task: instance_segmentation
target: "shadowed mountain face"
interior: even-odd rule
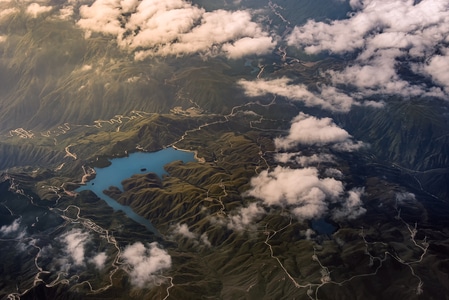
[[[370,152],[375,155],[379,163],[389,163],[401,174],[410,178],[411,185],[444,199],[448,198],[449,192],[447,186],[449,159],[449,137],[448,130],[449,126],[448,106],[434,100],[422,101],[415,99],[405,101],[395,100],[390,103],[382,110],[371,110],[365,111],[356,109],[343,119],[341,119],[342,124],[356,136],[370,144]]]
[[[337,299],[449,299],[448,283],[449,144],[449,51],[446,38],[449,9],[444,0],[400,1],[258,1],[152,1],[58,1],[20,2],[0,0],[0,252],[0,298],[5,299]],[[117,172],[110,165],[138,150],[145,165],[120,183],[108,182]],[[194,161],[183,162],[173,157],[160,174],[151,169],[152,153],[166,149],[194,152]]]

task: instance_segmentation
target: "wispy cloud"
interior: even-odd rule
[[[102,270],[104,268],[106,260],[107,260],[107,256],[105,252],[100,252],[102,253],[99,253],[90,259],[89,258],[89,262],[94,264],[98,270]]]
[[[187,224],[183,223],[183,224],[178,223],[172,228],[173,234],[182,236],[183,237],[187,238],[193,241],[195,245],[199,245],[201,244],[210,247],[211,245],[206,232],[200,235],[200,234],[190,231],[190,230]]]
[[[69,256],[75,265],[80,266],[85,265],[85,246],[89,241],[89,237],[90,239],[89,233],[85,232],[80,229],[73,229],[61,235],[60,240],[64,245],[64,249],[65,253]]]
[[[207,247],[211,247],[212,245],[210,241],[209,240],[207,233],[203,233],[200,237],[200,241]]]
[[[248,205],[237,210],[233,212],[229,215],[229,219],[227,225],[228,228],[232,230],[242,231],[245,230],[250,230],[254,229],[253,226],[256,220],[267,213],[265,210],[258,202],[253,202]]]
[[[363,202],[361,201],[361,197],[364,193],[364,188],[354,188],[347,192],[347,196],[341,201],[340,207],[332,211],[332,215],[331,216],[334,220],[339,221],[347,219],[351,220],[355,219],[364,214],[366,210],[363,206]]]
[[[195,239],[198,237],[195,233],[190,231],[187,225],[188,224],[178,224],[180,223],[176,224],[173,230],[174,234],[177,234],[190,239]]]
[[[292,80],[286,77],[274,79],[260,79],[251,81],[243,79],[238,81],[238,83],[243,89],[246,95],[252,97],[263,96],[267,94],[272,94],[288,98],[290,100],[303,102],[307,107],[320,107],[327,110],[333,111],[346,112],[350,110],[353,105],[360,105],[353,98],[341,92],[334,87],[326,86],[322,86],[319,93],[311,92],[304,84],[294,84]]]
[[[279,152],[274,155],[275,161],[279,163],[284,164],[291,163],[300,165],[302,167],[316,166],[325,163],[332,164],[336,164],[335,156],[331,154],[327,153],[315,153],[311,155],[304,155],[300,152]]]
[[[395,197],[398,205],[399,204],[403,204],[410,203],[408,204],[415,202],[416,200],[415,194],[408,192],[397,192],[395,195]]]

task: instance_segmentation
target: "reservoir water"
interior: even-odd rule
[[[319,234],[331,235],[332,234],[337,230],[337,227],[332,224],[328,222],[324,219],[316,219],[318,220],[313,220],[311,221],[311,225],[312,229],[316,231]]]
[[[173,148],[167,148],[156,152],[139,152],[133,153],[126,157],[110,159],[111,165],[105,168],[95,168],[96,173],[96,177],[77,189],[76,191],[90,190],[115,210],[123,211],[128,217],[144,226],[152,232],[157,233],[157,231],[153,226],[150,221],[137,214],[128,206],[122,205],[102,192],[112,186],[116,187],[123,191],[122,181],[136,174],[143,174],[151,172],[155,173],[160,177],[165,174],[164,166],[171,162],[180,160],[184,162],[194,161],[194,153],[177,150]]]

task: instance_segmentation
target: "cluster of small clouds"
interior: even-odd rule
[[[41,256],[51,258],[52,263],[58,265],[64,272],[69,272],[72,266],[79,267],[85,267],[87,262],[94,265],[99,270],[103,269],[105,265],[107,257],[106,252],[94,253],[90,253],[90,256],[86,254],[86,247],[91,241],[91,235],[83,230],[74,228],[64,233],[60,236],[51,244],[42,247],[42,251]],[[4,237],[12,238],[15,240],[19,240],[25,237],[27,238],[18,244],[18,250],[23,251],[31,244],[37,243],[37,239],[26,237],[26,231],[21,224],[21,218],[19,218],[14,220],[11,224],[0,227],[0,234]]]
[[[83,269],[92,264],[96,269],[100,271],[104,269],[107,263],[108,255],[104,252],[95,252],[88,245],[92,243],[92,237],[90,233],[77,228],[66,232],[59,237],[56,244],[50,244],[43,247],[41,255],[47,257],[52,257],[52,264],[56,266],[65,273],[71,272],[77,269]],[[160,284],[165,279],[160,276],[160,272],[171,267],[171,256],[155,242],[145,245],[140,242],[135,243],[127,246],[121,253],[121,258],[123,261],[123,269],[129,274],[131,283],[136,286],[143,287],[150,285]],[[63,256],[59,253],[62,249]]]
[[[353,11],[344,19],[321,22],[310,20],[304,25],[296,26],[286,38],[287,45],[303,48],[307,54],[317,54],[323,52],[338,54],[350,53],[356,57],[342,70],[327,70],[322,73],[328,83],[319,85],[313,92],[302,84],[294,84],[292,80],[285,77],[272,79],[242,80],[238,83],[248,96],[254,97],[269,94],[279,95],[294,101],[302,101],[307,106],[316,106],[330,111],[347,112],[355,105],[382,107],[385,103],[381,101],[368,100],[376,95],[400,95],[406,97],[425,96],[449,99],[449,77],[448,73],[449,61],[448,35],[449,29],[449,7],[446,0],[424,0],[420,1],[406,0],[379,1],[371,0],[358,1],[350,0]],[[399,69],[432,80],[433,86],[408,79],[400,75]]]
[[[25,7],[21,5],[17,8],[17,2],[10,0],[0,0],[0,23],[4,19],[16,15],[22,11],[28,15],[32,18],[36,18],[42,14],[51,12],[53,10],[53,6],[45,5],[47,1],[24,1]]]
[[[343,202],[342,202],[340,207],[334,210],[331,217],[335,220],[341,220],[348,219],[350,220],[355,219],[364,214],[365,214],[366,210],[363,206],[363,201],[362,203],[361,198],[365,191],[363,187],[357,187],[359,188],[354,188],[348,191],[347,192],[347,197],[345,197]]]
[[[82,229],[73,229],[61,235],[60,240],[63,243],[64,247],[63,251],[67,254],[66,261],[68,257],[70,259],[65,263],[72,263],[76,266],[85,266],[86,262],[93,264],[98,270],[102,270],[105,266],[107,256],[105,252],[96,253],[91,257],[86,257],[86,245],[91,242],[91,237],[89,233],[81,230]]]
[[[346,192],[343,182],[331,177],[321,177],[317,168],[313,167],[295,169],[287,167],[278,166],[271,171],[267,170],[262,171],[257,177],[252,178],[251,183],[252,188],[246,194],[261,200],[263,205],[268,207],[273,206],[286,208],[299,220],[308,220],[321,218],[329,214],[335,220],[354,219],[363,214],[365,210],[362,206],[363,204],[360,198],[363,193],[363,189],[354,189]],[[330,205],[337,207],[330,212]]]
[[[253,229],[255,222],[265,215],[270,207],[277,207],[286,210],[299,221],[303,221],[328,217],[336,221],[353,220],[364,214],[366,210],[363,206],[362,197],[364,193],[364,187],[357,187],[347,190],[343,181],[340,180],[345,176],[340,170],[329,166],[321,172],[316,166],[323,163],[330,164],[336,164],[336,157],[332,154],[318,151],[318,152],[308,156],[298,152],[277,152],[273,158],[280,164],[271,170],[264,170],[250,180],[251,188],[243,195],[253,197],[258,200],[228,214],[227,225],[229,229],[240,231]],[[300,122],[298,126],[304,129],[294,128],[285,138],[278,138],[274,140],[277,150],[288,150],[299,144],[308,145],[333,147],[344,152],[357,150],[363,143],[353,141],[351,136],[344,130],[338,127],[328,118],[321,119],[301,113],[292,123]],[[308,231],[306,235],[309,239],[313,232]]]
[[[175,235],[178,235],[193,241],[194,245],[199,246],[199,245],[203,245],[208,247],[212,246],[208,238],[207,233],[200,234],[190,231],[190,230],[187,224],[183,223],[184,224],[177,223],[173,228],[172,230]]]
[[[41,255],[45,257],[52,257],[52,264],[59,267],[64,272],[68,273],[77,269],[85,269],[89,264],[95,266],[96,269],[101,271],[105,267],[107,256],[105,252],[100,252],[98,253],[91,250],[87,251],[87,246],[92,243],[92,237],[90,233],[78,228],[74,228],[64,233],[56,239],[54,243],[47,245],[43,247]]]
[[[198,53],[205,55],[224,55],[229,58],[233,59],[252,54],[258,55],[267,54],[275,48],[275,41],[260,25],[252,20],[251,12],[247,10],[233,11],[220,10],[208,11],[184,0],[169,0],[165,1],[149,0],[124,0],[97,0],[90,5],[83,5],[79,8],[80,18],[76,25],[88,32],[87,36],[94,32],[111,35],[117,38],[118,46],[131,51],[135,51],[135,59],[142,59],[149,56],[180,55]]]
[[[145,245],[140,242],[137,242],[126,247],[121,254],[121,257],[125,263],[129,266],[128,272],[132,283],[138,287],[142,288],[146,286],[153,286],[161,283],[166,279],[158,275],[162,271],[170,268],[172,263],[171,257],[164,249],[160,248],[157,242],[155,242]]]
[[[169,0],[165,1],[151,0],[97,0],[89,4],[84,1],[70,0],[60,7],[48,5],[47,1],[40,1],[28,2],[26,7],[16,7],[15,2],[8,0],[1,0],[0,21],[8,17],[22,12],[34,18],[47,13],[53,13],[56,18],[67,20],[77,20],[75,24],[86,32],[86,37],[90,37],[94,33],[110,35],[116,38],[118,46],[127,51],[134,53],[135,59],[140,60],[150,56],[176,56],[194,54],[199,54],[205,56],[225,56],[230,59],[236,59],[249,55],[263,55],[272,52],[276,45],[277,36],[271,36],[260,24],[253,20],[253,14],[251,10],[241,10],[229,11],[221,9],[210,11],[184,0]]]
[[[107,264],[108,255],[104,252],[96,252],[94,247],[89,247],[93,242],[91,233],[78,228],[74,228],[62,234],[51,243],[42,247],[40,254],[42,261],[47,261],[50,263],[43,267],[53,270],[58,270],[68,275],[79,270],[83,270],[92,265],[99,271],[103,270]],[[121,253],[121,258],[123,262],[122,268],[129,274],[131,283],[138,287],[153,286],[161,283],[166,279],[159,273],[171,267],[171,256],[155,242],[145,245],[140,242],[135,243],[127,246]],[[16,219],[12,224],[0,227],[0,235],[7,236],[20,232],[20,219]],[[179,234],[185,235],[192,238],[198,238],[195,234],[192,234],[184,224],[179,226]],[[201,236],[200,239],[206,244],[210,245],[207,236]],[[35,244],[37,240],[28,240],[28,243]],[[23,252],[27,247],[22,247]]]
[[[308,54],[315,54],[325,51],[338,54],[349,53],[356,53],[358,58],[342,71],[329,72],[335,85],[341,84],[354,86],[365,95],[380,94],[399,94],[405,96],[417,96],[426,95],[447,98],[449,84],[447,78],[448,57],[449,7],[446,0],[424,0],[420,1],[406,0],[379,1],[371,0],[357,1],[351,0],[350,4],[354,10],[347,19],[324,22],[317,22],[310,19],[305,25],[295,27],[288,38],[289,45],[303,47]],[[416,73],[430,77],[439,87],[428,87],[418,84],[414,84],[402,78],[398,73],[397,66],[405,60],[413,60],[408,67]]]
[[[364,187],[358,187],[346,190],[343,182],[337,179],[333,175],[341,176],[341,171],[334,169],[327,176],[322,176],[317,168],[313,167],[303,168],[294,168],[278,166],[271,170],[265,170],[251,179],[251,187],[243,196],[253,196],[258,200],[228,214],[227,225],[228,229],[239,231],[255,230],[255,223],[268,213],[270,207],[282,208],[299,221],[305,221],[329,217],[335,221],[355,220],[367,211],[363,206],[362,197],[364,193]],[[311,229],[304,233],[308,240],[314,233]]]
[[[355,151],[366,145],[362,142],[354,141],[351,135],[345,130],[339,127],[329,118],[319,118],[301,113],[292,120],[292,124],[286,136],[275,138],[274,143],[278,152],[273,156],[278,165],[270,170],[264,170],[250,180],[251,188],[243,194],[258,199],[249,205],[233,212],[228,217],[228,229],[240,230],[251,228],[252,224],[266,214],[268,208],[273,207],[283,208],[298,220],[302,221],[329,217],[336,221],[353,220],[364,214],[366,210],[363,206],[362,197],[364,193],[364,187],[357,187],[347,190],[342,179],[345,175],[339,170],[328,165],[337,165],[337,159],[334,154],[328,153],[328,148],[338,152],[350,152]],[[305,155],[299,150],[306,148],[315,152],[311,155]],[[321,171],[317,168],[321,164],[325,164]],[[288,150],[297,150],[292,153]],[[307,236],[311,236],[310,231]]]
[[[449,8],[445,0],[396,0],[379,2],[374,0],[350,0],[353,11],[344,19],[320,22],[311,19],[305,24],[295,27],[285,40],[289,45],[303,48],[309,55],[324,52],[340,54],[353,53],[356,57],[345,69],[338,71],[332,70],[324,71],[329,83],[319,85],[312,91],[302,84],[295,84],[290,78],[260,79],[254,81],[242,80],[238,82],[248,96],[259,96],[271,93],[302,102],[308,106],[317,106],[328,110],[346,112],[354,105],[383,106],[383,102],[367,100],[374,95],[385,94],[398,94],[404,96],[429,96],[447,99],[449,94],[449,75],[446,71],[449,66],[448,32],[449,28]],[[94,32],[114,36],[121,48],[134,53],[136,59],[143,59],[149,56],[185,55],[197,53],[207,56],[223,55],[231,59],[238,58],[248,55],[262,55],[272,52],[280,38],[270,33],[255,21],[252,10],[229,11],[220,9],[210,11],[184,0],[97,0],[90,4],[82,1],[69,0],[58,12],[60,19],[78,18],[76,23],[89,36]],[[33,18],[57,10],[45,1],[29,1],[24,11]],[[407,70],[433,81],[433,86],[409,81],[399,74],[398,69]],[[0,20],[23,10],[16,7],[5,6],[0,12]],[[1,0],[3,4],[14,3],[9,0]]]

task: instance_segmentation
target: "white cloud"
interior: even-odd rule
[[[190,231],[187,225],[188,224],[176,224],[175,228],[173,229],[173,233],[178,234],[190,239],[195,239],[197,238],[197,234],[194,234],[196,233]]]
[[[98,270],[102,270],[104,268],[107,257],[106,253],[104,252],[100,252],[102,253],[99,253],[90,259],[89,262],[93,263],[96,267]]]
[[[277,166],[274,170],[270,171],[266,170],[251,179],[251,189],[245,194],[259,199],[261,204],[268,207],[272,206],[286,208],[299,220],[306,220],[322,218],[329,214],[336,220],[353,219],[361,215],[366,211],[360,198],[364,191],[364,188],[355,188],[346,192],[342,182],[333,178],[327,177],[324,178],[320,177],[317,169],[312,167],[299,169],[294,169]],[[241,223],[233,221],[230,226],[234,224],[243,224],[242,228],[254,220],[251,216],[265,213],[265,210],[259,210],[251,209],[257,213],[248,213],[242,209],[242,213],[238,214],[239,218],[247,218]],[[260,205],[256,202],[251,204],[256,208]]]
[[[246,95],[252,97],[263,96],[267,94],[272,94],[284,97],[294,101],[300,101],[309,107],[320,107],[327,110],[334,111],[345,112],[349,111],[352,105],[358,105],[358,103],[351,97],[345,94],[334,87],[324,85],[320,87],[319,93],[314,93],[308,90],[306,86],[302,84],[292,84],[292,80],[283,76],[282,78],[272,79],[271,80],[261,79],[250,81],[242,79],[237,82],[243,89]]]
[[[84,72],[85,71],[89,71],[93,68],[92,67],[91,65],[86,65],[86,64],[82,66],[80,70]]]
[[[309,228],[304,231],[299,232],[307,239],[305,240],[311,240],[312,236],[316,235],[316,232],[312,229]]]
[[[2,9],[2,11],[0,11],[0,21],[4,18],[9,17],[7,16],[11,16],[18,13],[19,11],[19,9],[15,8],[8,8],[6,9]]]
[[[252,226],[255,220],[262,216],[267,212],[256,202],[250,204],[246,207],[242,207],[236,211],[232,213],[229,217],[229,222],[227,225],[229,229],[234,230],[241,231],[249,229],[253,229]]]
[[[204,233],[200,236],[200,240],[205,246],[210,247],[212,246],[211,242],[210,242],[206,233]]]
[[[295,27],[287,40],[289,45],[304,45],[305,51],[311,54],[315,54],[326,50],[337,53],[351,51],[362,48],[364,44],[363,37],[366,32],[371,29],[371,24],[358,19],[353,21],[355,23],[359,23],[363,26],[356,26],[348,28],[348,20],[338,21],[334,21],[329,24],[322,22],[317,22],[313,20],[309,20],[306,24],[300,27]]]
[[[139,287],[143,287],[149,284],[154,285],[161,283],[164,279],[156,275],[161,271],[171,267],[171,256],[164,250],[160,248],[157,242],[149,243],[147,247],[140,242],[135,243],[127,246],[122,253],[121,256],[125,263],[129,265],[129,273],[132,284],[133,284]]]
[[[261,172],[258,176],[251,179],[251,188],[247,194],[262,200],[263,204],[267,206],[271,206],[290,207],[294,215],[299,219],[308,219],[320,217],[326,213],[328,209],[327,201],[335,202],[344,191],[343,183],[332,178],[319,178],[317,168],[312,168],[296,169],[284,168],[279,166],[270,172],[266,170]]]
[[[270,53],[274,47],[274,43],[272,38],[267,36],[260,37],[244,37],[240,39],[233,43],[227,43],[223,45],[223,50],[228,58],[235,59],[250,55],[264,55]]]
[[[211,247],[211,243],[208,239],[207,233],[204,233],[200,235],[197,233],[190,231],[190,230],[187,224],[183,223],[184,224],[177,223],[172,229],[173,233],[177,235],[180,235],[186,238],[193,240],[193,241],[196,246],[200,243],[208,247]]]
[[[355,188],[349,191],[348,190],[348,195],[343,201],[340,208],[338,208],[332,211],[332,218],[337,221],[346,220],[344,219],[352,220],[364,214],[366,210],[363,206],[363,202],[361,201],[361,197],[364,193],[364,188]]]
[[[423,0],[418,3],[408,0],[396,0],[379,2],[374,0],[366,0],[358,3],[357,9],[348,19],[331,21],[327,23],[310,20],[303,26],[295,27],[288,39],[290,45],[302,45],[308,53],[315,53],[326,51],[337,53],[352,52],[356,50],[365,50],[363,54],[372,53],[377,49],[395,48],[410,52],[414,56],[423,55],[428,51],[433,52],[432,47],[447,39],[448,26],[449,9],[445,0]]]
[[[90,6],[86,5],[82,5],[79,10],[81,18],[77,23],[81,28],[86,29],[91,31],[100,32],[107,34],[118,35],[124,32],[124,30],[121,26],[120,20],[121,11],[120,6],[120,2],[115,0],[97,0]]]
[[[135,58],[139,60],[149,56],[181,55],[199,53],[205,55],[224,55],[230,58],[239,58],[246,55],[259,55],[268,53],[274,49],[275,42],[257,23],[253,22],[250,11],[233,11],[217,10],[208,12],[189,2],[182,0],[169,0],[165,1],[149,0],[138,1],[132,0],[127,1],[111,0],[96,0],[91,6],[85,5],[80,7],[81,19],[76,23],[82,28],[89,32],[97,32],[115,36],[121,48],[135,51]]]
[[[276,138],[274,141],[277,149],[291,149],[299,145],[313,145],[320,146],[329,145],[334,149],[340,151],[353,151],[358,149],[364,144],[362,143],[352,141],[352,138],[347,131],[339,127],[329,118],[324,118],[320,119],[303,113],[302,112],[292,120],[292,124],[289,131],[289,134],[285,137]]]
[[[74,7],[69,5],[70,6],[65,6],[59,10],[59,18],[65,20],[67,20],[74,15]]]
[[[397,64],[396,59],[402,52],[397,49],[384,49],[377,50],[375,55],[371,56],[368,60],[359,60],[355,63],[341,71],[328,71],[327,73],[331,75],[334,84],[345,84],[354,86],[363,91],[364,96],[369,96],[375,94],[400,94],[406,96],[417,96],[425,94],[421,86],[415,86],[406,81],[401,79],[397,73],[395,67]]]
[[[34,18],[35,18],[39,15],[50,11],[54,8],[51,6],[41,6],[40,4],[36,3],[32,3],[27,7],[26,12],[28,14]]]
[[[444,87],[446,94],[449,94],[449,48],[445,48],[442,52],[442,55],[436,55],[432,57],[429,61],[424,64],[416,65],[415,70],[423,74],[429,75],[434,82]]]
[[[16,219],[9,225],[5,225],[0,228],[0,233],[2,233],[4,235],[8,235],[12,233],[14,233],[18,231],[20,227],[20,223],[21,219],[19,218],[20,219]]]
[[[402,0],[381,1],[369,0],[361,1],[351,0],[350,4],[355,10],[347,19],[324,22],[317,22],[310,19],[305,25],[295,27],[287,39],[289,45],[302,46],[307,53],[314,54],[326,51],[333,53],[357,53],[357,58],[342,71],[329,72],[335,84],[345,84],[357,87],[362,95],[383,94],[399,94],[405,96],[416,96],[427,95],[447,98],[447,84],[446,75],[439,63],[445,64],[447,60],[443,56],[435,54],[435,50],[440,48],[449,41],[449,7],[446,0],[424,0],[420,1]],[[414,69],[432,77],[436,84],[446,88],[446,96],[439,88],[430,88],[401,79],[397,67],[399,63],[404,65],[410,58],[415,61],[427,61],[428,63]]]
[[[73,229],[61,235],[60,239],[64,244],[64,250],[66,254],[68,254],[73,261],[75,265],[80,266],[84,265],[85,257],[85,246],[89,241],[89,233],[83,231],[79,229]]]

